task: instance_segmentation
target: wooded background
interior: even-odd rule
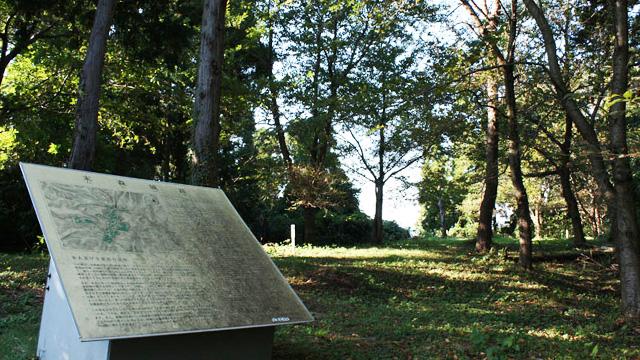
[[[569,237],[577,247],[587,246],[589,237],[607,237],[617,246],[626,314],[640,315],[640,236],[638,228],[638,147],[640,139],[639,6],[635,0],[488,1],[320,0],[90,1],[0,0],[0,251],[21,251],[42,248],[39,230],[17,164],[24,161],[165,181],[222,187],[260,242],[280,242],[288,238],[289,224],[299,225],[299,241],[315,244],[380,243],[408,237],[407,231],[382,218],[385,185],[392,178],[418,189],[421,206],[421,234],[475,238],[477,251],[489,251],[496,233],[513,235],[520,243],[519,263],[530,269],[534,237]],[[372,220],[358,208],[356,176],[375,184],[376,214]],[[422,165],[422,181],[413,184],[403,177],[407,168]]]

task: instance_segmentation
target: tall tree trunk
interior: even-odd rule
[[[386,111],[386,94],[383,88],[382,101],[382,118],[379,131],[378,163],[378,173],[375,179],[375,186],[376,198],[375,213],[373,225],[372,241],[377,244],[382,244],[384,239],[383,230],[383,221],[382,217],[383,205],[383,194],[385,179],[384,162],[384,158],[386,147],[385,139]]]
[[[497,115],[498,103],[498,83],[490,73],[487,82],[487,114],[488,118],[486,134],[486,159],[485,190],[480,208],[478,231],[476,242],[476,251],[485,252],[491,248],[493,231],[492,223],[498,184],[498,119]],[[461,5],[465,8],[471,17],[479,34],[481,39],[489,49],[492,66],[497,57],[502,57],[502,53],[493,42],[492,36],[497,29],[501,5],[498,0],[494,0],[492,11],[488,7],[488,2],[484,1],[484,8],[480,8],[475,2],[467,0],[460,0]],[[484,22],[480,17],[481,13],[484,17]]]
[[[488,104],[487,111],[486,145],[485,150],[486,165],[484,185],[484,192],[480,208],[479,220],[476,244],[476,250],[480,252],[486,252],[491,248],[493,231],[492,228],[492,221],[497,193],[499,173],[498,164],[498,144],[499,138],[497,108],[498,104],[498,87],[496,82],[491,75],[486,83]]]
[[[583,247],[586,245],[586,241],[577,201],[572,188],[570,177],[570,171],[567,165],[563,163],[558,169],[558,174],[560,178],[562,191],[562,195],[566,203],[568,209],[567,214],[572,224],[573,238],[573,242],[576,247]]]
[[[618,229],[615,225],[615,220],[611,218],[616,212],[615,191],[611,183],[601,151],[601,146],[594,128],[586,118],[575,101],[561,72],[558,59],[556,44],[551,28],[543,12],[534,0],[523,0],[529,12],[534,19],[540,31],[543,38],[549,67],[548,71],[550,78],[555,90],[557,99],[563,107],[567,115],[576,126],[582,137],[585,141],[592,170],[592,174],[597,184],[600,194],[604,196],[612,224],[611,228],[613,238]]]
[[[322,62],[322,34],[324,30],[324,21],[318,21],[315,37],[315,43],[316,47],[314,65],[312,84],[313,92],[313,102],[311,108],[311,116],[314,121],[318,121],[320,114],[320,79],[319,79]],[[314,243],[316,235],[315,230],[316,226],[315,222],[315,218],[318,208],[308,206],[303,208],[304,232],[304,241],[307,243]],[[311,161],[311,166],[320,169],[324,167],[324,164],[320,162],[320,137],[317,131],[314,136],[309,148],[309,153]]]
[[[537,201],[539,202],[536,202],[534,207],[535,229],[535,238],[539,239],[542,238],[542,210],[541,201]]]
[[[515,89],[514,66],[511,61],[502,65],[505,84],[505,94],[507,105],[508,133],[508,146],[509,152],[508,156],[512,182],[515,190],[519,231],[519,263],[523,268],[528,269],[532,267],[532,239],[530,210],[527,192],[524,185],[521,164],[520,144],[517,120]]]
[[[627,122],[626,117],[626,103],[623,99],[623,95],[628,89],[629,50],[628,45],[628,0],[615,0],[615,43],[613,59],[613,75],[611,83],[611,93],[610,97],[614,102],[609,111],[611,145],[614,157],[614,172],[613,176],[616,193],[618,240],[618,253],[620,265],[621,288],[622,294],[622,310],[625,316],[630,319],[640,319],[640,235],[634,198],[634,187],[628,154],[626,131]]]
[[[320,113],[320,71],[322,67],[322,34],[324,30],[324,21],[318,21],[315,37],[315,43],[316,47],[312,81],[313,97],[312,105],[310,110],[313,121],[319,121]],[[319,163],[320,154],[319,156],[320,139],[321,139],[319,132],[315,130],[313,140],[310,145],[309,152],[311,161],[314,166]]]
[[[586,246],[586,241],[582,222],[577,201],[571,183],[571,173],[569,168],[572,136],[572,130],[573,124],[570,118],[566,115],[565,120],[565,125],[564,140],[561,147],[562,157],[557,172],[560,178],[562,193],[564,199],[567,206],[567,214],[572,224],[573,236],[573,242],[576,247],[582,247]]]
[[[441,237],[443,238],[447,237],[446,216],[446,211],[444,203],[442,197],[438,197],[438,202],[437,204],[439,212],[439,216],[441,231]]]
[[[191,182],[196,185],[209,186],[214,187],[218,185],[219,169],[218,159],[219,139],[221,129],[220,120],[220,107],[222,70],[224,51],[224,29],[227,0],[204,0],[201,30],[200,59],[194,110],[194,127],[193,142],[194,152],[192,162],[192,177]]]
[[[384,184],[381,178],[376,179],[375,190],[376,203],[375,206],[375,213],[373,221],[372,238],[373,243],[378,244],[382,244],[384,239],[383,232],[383,221],[382,217],[383,197],[383,190]]]
[[[0,58],[0,86],[1,86],[5,75],[6,69],[7,68],[9,64],[9,60],[4,58]]]
[[[98,122],[99,99],[101,84],[101,77],[104,63],[107,35],[112,22],[115,0],[100,0],[98,3],[89,41],[87,52],[80,77],[75,123],[74,139],[68,166],[75,169],[91,170],[95,157]]]

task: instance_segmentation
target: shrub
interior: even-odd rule
[[[383,233],[385,242],[391,242],[405,240],[411,237],[408,229],[403,228],[394,221],[388,221],[384,220],[383,223]]]
[[[326,245],[330,244],[342,246],[366,243],[370,242],[372,227],[372,220],[365,214],[361,212],[357,212],[350,214],[338,214],[331,212],[320,212],[316,220],[316,228],[317,232],[315,245]]]

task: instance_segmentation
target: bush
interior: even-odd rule
[[[476,236],[477,232],[477,222],[476,222],[465,217],[460,217],[455,225],[448,231],[448,235],[454,237],[467,238],[471,238]]]
[[[32,207],[26,187],[17,166],[13,166],[6,169],[0,172],[0,232],[2,235],[2,241],[0,241],[0,252],[28,251],[33,249],[38,240],[38,235],[41,234],[35,213]]]
[[[331,212],[320,212],[316,219],[316,240],[314,245],[327,245],[329,244],[342,246],[369,243],[371,238],[372,226],[372,220],[365,214],[361,212],[357,212],[350,214],[338,214]]]
[[[400,226],[394,221],[388,221],[384,220],[383,223],[383,233],[385,242],[391,242],[405,240],[411,238],[409,230],[405,229]]]

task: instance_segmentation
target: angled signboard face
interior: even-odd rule
[[[48,247],[59,276],[81,339],[85,341],[278,325],[312,321],[311,315],[257,241],[221,190],[217,189],[151,181],[23,163],[21,167]]]

